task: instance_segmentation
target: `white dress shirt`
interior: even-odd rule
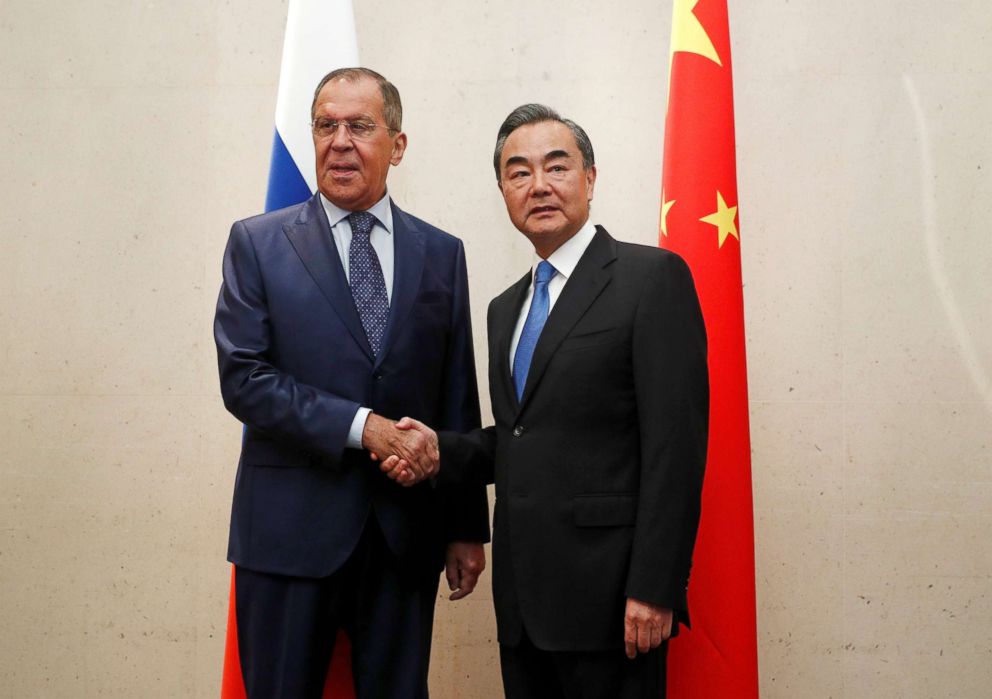
[[[392,293],[395,255],[394,251],[393,222],[389,195],[388,191],[382,198],[366,211],[375,217],[375,222],[370,235],[370,242],[378,257],[385,284],[388,301],[392,302]],[[350,284],[349,253],[352,236],[352,230],[348,217],[352,212],[340,208],[320,194],[320,199],[329,223],[333,240],[343,266],[346,278]],[[372,409],[360,406],[353,420],[346,443],[347,447],[361,449],[364,426]]]
[[[556,302],[564,286],[573,273],[580,259],[595,235],[595,227],[588,219],[580,230],[551,254],[546,260],[555,268],[556,273],[548,283],[549,303],[549,318]],[[521,308],[520,314],[512,337],[509,358],[511,372],[516,349],[530,308],[534,287],[533,281],[537,265],[542,259],[535,253],[531,273],[531,283]]]

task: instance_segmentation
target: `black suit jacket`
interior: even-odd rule
[[[472,345],[464,251],[459,240],[393,206],[395,264],[392,297],[387,329],[379,357],[373,356],[360,322],[320,199],[316,196],[302,204],[234,223],[224,258],[224,276],[214,324],[224,405],[246,426],[234,493],[228,555],[233,563],[258,571],[308,577],[324,577],[338,568],[354,549],[368,517],[377,518],[391,549],[409,570],[437,573],[446,541],[488,541],[488,509],[484,485],[475,485],[442,494],[427,483],[405,489],[388,480],[362,450],[344,448],[356,409],[363,405],[386,417],[413,416],[451,430],[478,428],[480,418]]]
[[[490,303],[488,316],[490,389],[495,426],[466,435],[442,434],[441,482],[496,481],[493,541],[493,583],[500,642],[515,646],[524,627],[535,645],[546,650],[584,651],[622,648],[625,599],[631,597],[675,609],[681,621],[688,622],[686,595],[692,551],[698,524],[707,438],[708,392],[705,330],[691,275],[683,260],[669,251],[617,242],[600,226],[551,311],[535,351],[522,399],[517,401],[510,374],[510,341],[530,283],[529,273]]]

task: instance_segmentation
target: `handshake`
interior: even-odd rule
[[[380,468],[389,478],[406,487],[414,485],[426,479],[438,475],[440,457],[437,434],[430,428],[417,420],[407,417],[395,422],[370,412],[365,425],[361,444],[370,452],[373,459],[380,462]]]

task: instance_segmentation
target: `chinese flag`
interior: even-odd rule
[[[745,699],[758,697],[752,497],[743,309],[730,43],[726,0],[674,0],[667,113],[666,118],[659,245],[682,255],[692,270],[707,328],[711,403],[708,455],[703,491],[702,514],[689,587],[692,628],[672,641],[669,654],[668,695],[671,699],[727,697]]]

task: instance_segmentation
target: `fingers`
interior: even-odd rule
[[[456,601],[465,597],[472,593],[476,586],[482,570],[470,562],[459,568],[459,576],[457,586],[449,597],[450,600]]]
[[[458,560],[453,549],[450,546],[446,555],[445,574],[449,589],[452,592],[458,589],[459,577]]]
[[[635,622],[629,618],[625,618],[625,630],[624,634],[625,650],[626,656],[630,659],[636,658],[637,652],[637,627]]]
[[[403,486],[410,486],[437,475],[440,467],[440,456],[437,435],[432,429],[420,421],[406,417],[395,423],[373,414],[368,418],[362,444],[368,449],[373,460],[381,461],[380,468],[388,477]]]
[[[453,602],[465,597],[473,592],[485,567],[485,554],[482,544],[467,542],[454,542],[449,544],[446,568],[446,576],[452,593],[449,597]]]
[[[409,418],[404,418],[401,422],[412,425],[409,429],[396,430],[395,439],[396,453],[407,461],[418,481],[437,475],[439,468],[439,451],[436,433],[424,424]]]
[[[468,596],[474,589],[474,583],[468,584],[463,582],[456,591],[449,595],[449,600],[456,601]]]
[[[663,621],[661,631],[661,637],[658,643],[659,646],[661,642],[668,640],[671,637],[674,620],[673,612],[670,610],[663,610]]]
[[[401,473],[406,469],[406,462],[396,455],[393,455],[380,462],[379,469],[391,479],[396,480]]]
[[[384,472],[387,477],[406,488],[419,482],[413,470],[410,466],[408,462],[395,455],[393,455],[380,464],[380,469]]]
[[[637,633],[637,650],[641,653],[647,653],[652,647],[651,640],[656,630],[659,637],[658,645],[660,642],[660,629],[649,623],[638,626]]]
[[[671,610],[630,598],[628,598],[626,607],[624,621],[624,633],[625,651],[628,658],[634,658],[639,653],[646,653],[657,647],[670,636],[673,618]]]

